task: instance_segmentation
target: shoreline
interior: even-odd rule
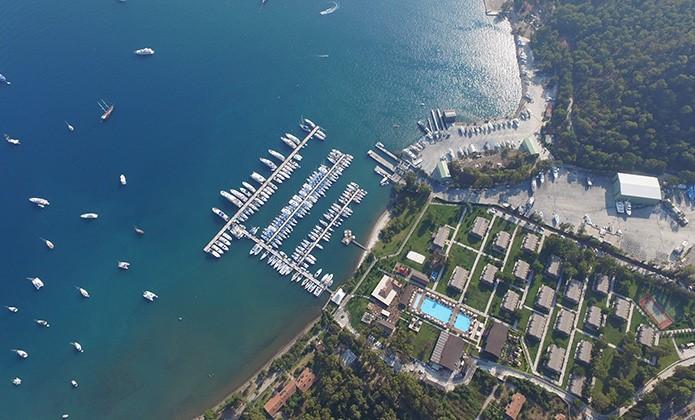
[[[361,266],[364,261],[366,257],[373,249],[379,240],[379,234],[388,224],[391,219],[390,213],[388,209],[384,209],[381,213],[372,227],[369,232],[365,246],[366,250],[362,252],[358,263],[356,268]]]

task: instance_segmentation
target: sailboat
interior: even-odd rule
[[[101,116],[101,121],[106,121],[111,115],[114,109],[114,105],[110,105],[102,99],[100,99],[97,103],[102,110],[103,112]]]

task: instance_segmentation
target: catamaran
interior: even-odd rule
[[[31,281],[32,285],[34,286],[36,290],[40,290],[44,285],[43,281],[40,278],[36,277],[27,277],[27,279]]]
[[[107,103],[102,99],[101,99],[97,102],[102,111],[101,120],[106,121],[111,115],[114,109],[114,105],[110,105]]]
[[[154,302],[157,298],[158,300],[158,295],[150,291],[146,290],[143,293],[143,298],[151,302]]]

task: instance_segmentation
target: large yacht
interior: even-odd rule
[[[143,48],[135,50],[134,53],[135,54],[139,56],[148,56],[153,55],[155,54],[155,50],[151,48],[147,47],[145,48]]]

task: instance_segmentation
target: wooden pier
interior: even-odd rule
[[[251,203],[255,201],[263,190],[274,180],[276,176],[288,163],[293,161],[294,156],[307,144],[320,129],[320,127],[316,126],[305,136],[297,147],[293,149],[290,153],[266,179],[256,190],[230,218],[230,219],[213,237],[205,246],[203,249],[204,252],[209,253],[213,244],[218,241],[222,234],[229,230],[232,225],[238,224],[237,221],[240,216],[246,211]]]

